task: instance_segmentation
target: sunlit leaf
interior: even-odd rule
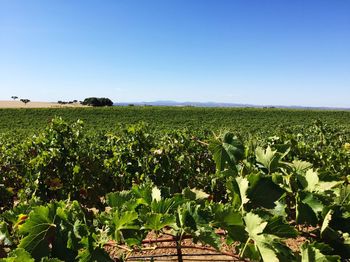
[[[235,165],[243,158],[244,154],[244,147],[241,141],[236,138],[232,133],[226,133],[219,139],[211,142],[209,146],[216,164],[217,171],[222,171],[225,169],[230,169],[234,170],[236,169]]]

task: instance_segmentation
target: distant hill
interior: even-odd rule
[[[114,105],[119,105],[123,106],[132,104],[138,106],[142,105],[155,106],[177,106],[182,107],[186,106],[203,107],[247,107],[251,105],[241,104],[226,103],[208,102],[179,102],[168,100],[164,100],[166,101],[161,101],[143,102],[139,102],[121,103],[117,103]]]
[[[253,108],[276,108],[297,109],[303,109],[326,110],[350,110],[350,108],[338,107],[320,107],[300,106],[296,106],[290,105],[292,106],[274,105],[261,105],[245,104],[231,103],[209,102],[180,102],[169,100],[159,100],[161,101],[141,102],[123,102],[113,104],[116,106],[127,106],[131,105],[138,106],[169,106],[186,107],[190,106],[197,107],[219,107],[230,108],[234,107]]]

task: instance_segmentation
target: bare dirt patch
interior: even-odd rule
[[[150,232],[146,238],[150,241],[144,240],[141,249],[130,249],[129,251],[127,246],[119,246],[112,242],[106,246],[106,249],[113,258],[117,261],[119,257],[124,255],[124,261],[136,262],[137,261],[178,261],[178,249],[175,241],[167,241],[170,236],[163,235],[156,237],[154,233]],[[191,238],[181,240],[181,247],[182,261],[220,261],[224,262],[233,261],[248,261],[240,258],[234,253],[234,247],[225,244],[224,238],[221,239],[222,243],[222,247],[220,251],[216,250],[209,246],[198,243],[194,243]]]
[[[56,103],[57,102],[36,102],[38,101],[29,102],[26,104],[20,101],[12,101],[0,100],[0,108],[57,108],[76,107],[86,107],[78,103],[68,104],[64,104],[64,105]]]

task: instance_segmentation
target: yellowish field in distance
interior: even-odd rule
[[[62,105],[55,102],[40,102],[32,101],[34,102],[29,102],[26,104],[18,100],[14,101],[10,101],[0,100],[0,108],[51,108],[70,107],[85,107],[79,103],[68,104]]]

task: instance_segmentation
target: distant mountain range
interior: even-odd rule
[[[144,105],[149,106],[174,106],[183,107],[187,106],[200,107],[247,107],[250,105],[239,104],[227,103],[207,102],[180,102],[168,100],[164,100],[165,101],[140,102],[120,103],[115,103],[115,105],[123,106],[130,105],[140,106]]]
[[[240,108],[270,108],[303,109],[336,110],[350,110],[350,108],[338,107],[318,107],[302,106],[298,106],[268,105],[259,105],[245,104],[231,103],[209,102],[180,102],[168,100],[159,100],[161,101],[143,102],[123,102],[113,104],[116,106],[128,106],[132,105],[137,106],[164,106],[187,107],[216,107],[235,108],[233,107]]]

